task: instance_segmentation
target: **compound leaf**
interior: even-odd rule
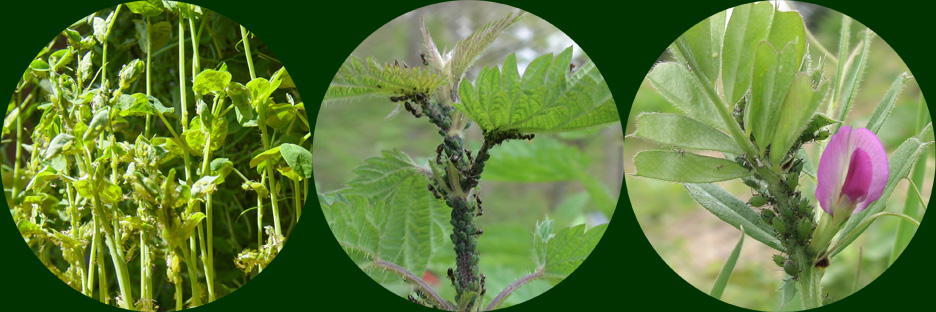
[[[604,79],[592,63],[587,63],[570,75],[569,71],[572,52],[571,46],[555,57],[548,55],[539,57],[529,64],[522,78],[518,72],[515,55],[508,56],[503,66],[503,72],[496,67],[484,68],[474,83],[464,82],[460,84],[461,103],[453,103],[457,108],[464,112],[485,131],[496,131],[517,130],[521,132],[561,132],[581,129],[620,120],[614,101]]]
[[[323,105],[340,102],[350,101],[368,97],[372,97],[400,95],[411,95],[415,93],[430,93],[443,84],[443,77],[436,73],[420,67],[407,67],[403,65],[387,64],[381,65],[374,59],[370,57],[364,60],[353,56],[343,64],[327,89]]]

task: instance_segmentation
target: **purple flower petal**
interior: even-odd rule
[[[887,183],[889,172],[886,153],[881,143],[875,134],[866,129],[853,129],[848,126],[842,126],[836,134],[832,136],[820,160],[817,170],[817,182],[816,197],[824,211],[832,215],[842,196],[849,198],[841,204],[856,205],[852,213],[860,212],[871,203],[880,198]]]
[[[841,201],[846,199],[851,203],[857,203],[862,201],[868,193],[868,189],[871,183],[873,174],[872,164],[869,156],[863,149],[857,148],[852,155],[847,174],[841,190],[842,196],[839,200]]]

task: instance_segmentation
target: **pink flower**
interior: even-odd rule
[[[838,220],[849,216],[837,214],[850,214],[859,212],[881,197],[889,176],[887,156],[881,143],[875,134],[865,128],[853,129],[848,126],[842,126],[836,134],[832,136],[820,159],[817,171],[817,187],[815,195],[823,210]]]

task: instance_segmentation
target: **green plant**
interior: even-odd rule
[[[555,179],[581,181],[602,210],[610,215],[614,207],[613,200],[595,179],[586,177],[576,153],[549,137],[538,137],[530,144],[504,143],[513,140],[534,140],[534,133],[553,133],[574,131],[619,121],[619,115],[604,79],[592,63],[571,67],[572,49],[568,48],[558,55],[544,55],[533,60],[520,75],[516,55],[507,56],[502,67],[484,67],[473,81],[466,79],[466,73],[481,54],[502,32],[525,16],[521,12],[490,22],[457,43],[452,51],[439,51],[424,24],[420,24],[426,51],[421,55],[422,65],[413,67],[398,62],[383,64],[372,58],[351,57],[344,63],[329,87],[323,105],[343,105],[352,100],[384,98],[417,118],[426,117],[438,132],[441,142],[424,162],[414,160],[399,150],[383,151],[381,156],[368,159],[354,171],[355,176],[342,191],[318,194],[322,209],[337,240],[357,264],[374,279],[385,285],[401,278],[413,287],[406,291],[410,300],[418,304],[453,311],[492,310],[522,286],[536,280],[558,283],[574,270],[590,252],[604,232],[606,224],[587,229],[581,225],[554,231],[554,221],[547,219],[537,224],[533,236],[535,271],[512,282],[493,298],[487,297],[486,276],[480,271],[478,246],[485,243],[483,233],[477,222],[485,213],[479,182],[493,170],[498,178],[527,182]],[[455,291],[453,300],[447,300],[418,275],[425,271],[429,261],[450,240],[454,256],[446,274]],[[465,137],[472,123],[483,132],[483,141],[476,152],[471,151]],[[531,164],[506,169],[512,156],[528,160]],[[501,156],[495,148],[502,144],[509,151]]]
[[[16,134],[2,146],[15,148],[15,158],[3,160],[5,195],[21,234],[43,263],[62,280],[85,295],[132,310],[182,309],[211,302],[243,285],[251,271],[258,273],[274,258],[298,220],[311,176],[311,154],[306,145],[310,135],[303,104],[286,70],[245,29],[215,13],[194,5],[169,1],[137,1],[99,12],[74,24],[46,46],[26,70],[10,102],[4,122],[3,135]],[[265,207],[272,207],[273,220],[263,221]],[[257,210],[255,227],[248,222],[250,210]],[[259,136],[263,146],[257,148],[247,138]],[[152,73],[179,73],[174,77]],[[107,278],[111,269],[117,279]],[[171,294],[166,283],[175,285]],[[256,176],[247,169],[257,167]],[[245,237],[255,231],[256,239]]]
[[[918,217],[896,212],[884,212],[886,200],[932,143],[932,129],[922,113],[913,132],[888,158],[877,136],[910,76],[905,73],[896,78],[861,130],[842,125],[853,108],[860,83],[864,77],[874,33],[867,29],[859,34],[860,42],[851,49],[851,21],[846,15],[842,20],[837,57],[828,53],[805,26],[799,13],[779,11],[771,3],[754,3],[733,8],[730,19],[723,11],[692,27],[670,46],[671,60],[656,65],[646,78],[664,98],[680,110],[683,114],[643,114],[637,117],[638,126],[634,136],[672,149],[639,152],[634,161],[638,176],[682,183],[696,201],[724,221],[780,253],[772,259],[786,275],[781,288],[782,307],[798,295],[803,309],[822,306],[824,295],[819,283],[834,257],[855,240],[873,221],[882,216],[900,216],[910,224],[919,225]],[[727,181],[740,178],[754,195],[746,203],[712,182]],[[737,251],[730,255],[723,269],[710,292],[719,298],[738,257]],[[823,150],[821,160],[808,154],[807,147]],[[894,251],[901,249],[912,232],[905,231]],[[815,48],[821,54],[811,55],[808,48]],[[735,250],[742,248],[743,236]],[[812,199],[814,189],[818,205]]]

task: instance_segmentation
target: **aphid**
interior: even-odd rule
[[[690,63],[688,62],[685,63],[685,64],[689,72],[692,72],[693,70],[693,69]]]
[[[425,53],[420,53],[420,56],[423,64],[425,65],[429,65],[427,58]]]
[[[683,156],[685,152],[686,151],[684,151],[680,148],[678,147],[674,147],[674,151],[680,156]]]
[[[718,170],[722,169],[723,167],[723,165],[719,165],[715,168]]]
[[[466,148],[465,151],[465,153],[469,162],[474,162],[472,155],[472,151],[471,150]]]
[[[455,279],[454,272],[452,268],[448,268],[447,275],[448,277],[451,281],[454,286],[455,284]]]
[[[824,257],[818,261],[817,262],[815,265],[815,267],[820,268],[827,268],[830,264],[828,257]]]
[[[482,229],[478,229],[475,234],[475,235],[479,236],[483,234],[483,230]]]
[[[794,277],[795,278],[798,274],[798,270],[794,262],[790,260],[786,260],[783,265],[783,268],[785,272],[789,275]]]
[[[569,72],[572,73],[575,67],[575,64],[571,63],[570,62]]]

